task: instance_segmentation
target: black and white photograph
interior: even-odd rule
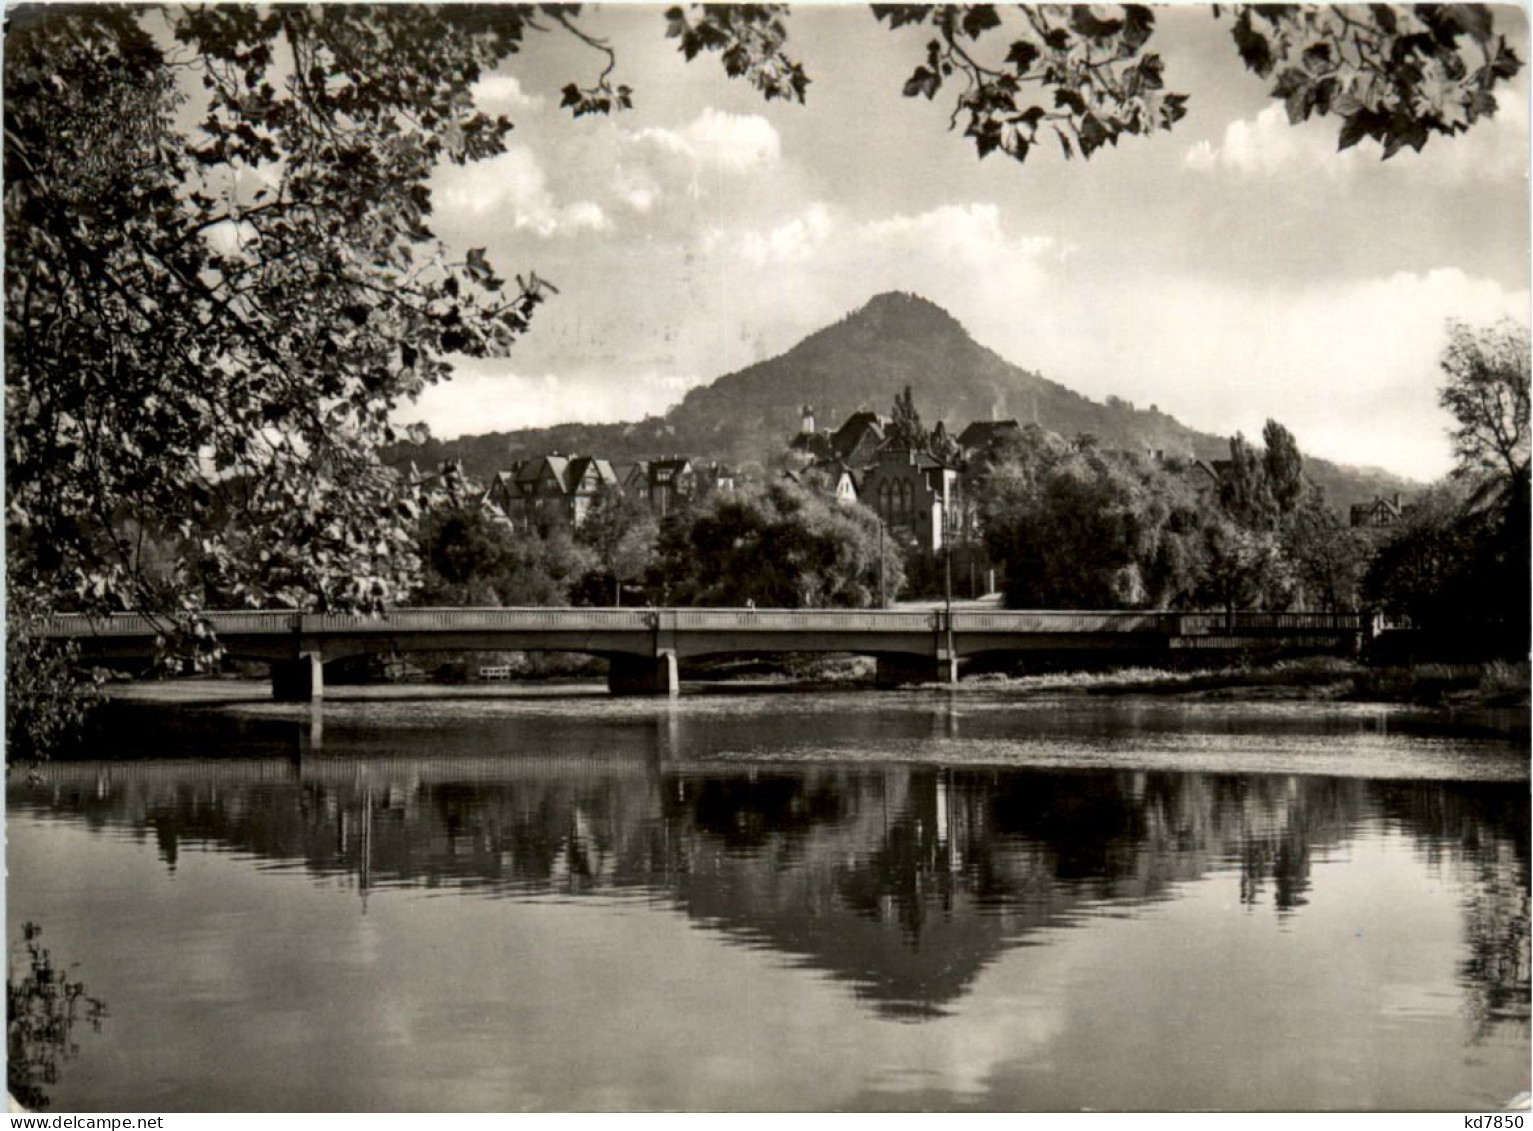
[[[1445,1113],[1441,1127],[1521,1128],[1530,1108],[1530,252],[1528,11],[1523,5],[6,4],[3,121],[7,1075],[11,1120],[133,1113],[118,1129],[192,1127],[185,1114],[814,1112]]]

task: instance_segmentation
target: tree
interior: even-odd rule
[[[1455,319],[1448,324],[1448,343],[1440,362],[1447,381],[1440,392],[1440,404],[1454,416],[1456,426],[1451,433],[1459,476],[1490,481],[1502,494],[1524,489],[1529,473],[1530,341],[1528,327],[1508,318],[1491,327],[1476,329]]]
[[[1015,607],[1112,608],[1170,605],[1185,601],[1196,582],[1197,544],[1196,501],[1187,490],[1179,491],[1156,469],[1132,457],[1025,440],[978,484],[987,548],[993,558],[1005,564],[1007,605]]]
[[[565,532],[555,531],[546,538],[515,530],[502,518],[473,505],[432,509],[422,522],[419,534],[419,553],[425,564],[421,582],[413,595],[414,603],[425,606],[546,606],[567,604],[572,586],[594,565],[591,552],[578,544]]]
[[[1242,608],[1277,609],[1288,607],[1295,578],[1291,566],[1276,535],[1270,531],[1252,529],[1223,514],[1214,514],[1206,519],[1202,532],[1202,580],[1197,592],[1198,603],[1215,605],[1230,614]]]
[[[1305,492],[1306,484],[1303,473],[1303,460],[1293,436],[1289,430],[1274,420],[1268,418],[1263,429],[1264,447],[1261,464],[1266,493],[1280,521],[1296,511]]]
[[[449,263],[427,226],[431,209],[426,183],[437,163],[471,161],[499,152],[511,123],[476,111],[468,87],[541,27],[566,23],[564,14],[515,8],[214,7],[150,9],[84,6],[10,9],[5,59],[7,519],[23,580],[46,606],[176,613],[198,605],[185,569],[165,588],[150,584],[136,565],[126,530],[144,530],[201,558],[242,603],[373,609],[404,595],[413,579],[412,513],[399,480],[375,459],[396,403],[449,373],[447,355],[503,353],[547,290],[535,276],[509,288],[478,250]]]
[[[1481,522],[1472,515],[1463,485],[1448,481],[1421,493],[1402,527],[1379,549],[1364,578],[1363,591],[1369,603],[1392,614],[1408,617],[1418,627],[1433,633],[1448,633],[1470,620],[1482,619],[1487,603],[1494,603],[1499,597],[1477,582],[1475,569]]]
[[[1283,553],[1292,565],[1304,604],[1330,611],[1349,611],[1357,608],[1361,583],[1374,550],[1363,536],[1345,524],[1335,510],[1327,504],[1323,490],[1311,484],[1281,533]]]
[[[997,5],[874,4],[874,15],[892,29],[914,24],[931,30],[922,61],[905,81],[904,95],[932,99],[946,84],[962,82],[950,119],[950,129],[962,119],[980,157],[999,151],[1021,163],[1050,134],[1068,159],[1078,152],[1084,158],[1124,136],[1143,136],[1172,128],[1186,113],[1187,96],[1165,90],[1165,62],[1152,49],[1155,13],[1146,6],[1025,5],[1004,13]],[[1494,30],[1492,11],[1484,5],[1352,6],[1236,5],[1214,9],[1216,17],[1229,16],[1235,45],[1246,67],[1265,79],[1276,77],[1270,95],[1281,100],[1292,123],[1330,114],[1342,119],[1337,146],[1344,150],[1369,136],[1381,143],[1385,159],[1407,146],[1419,151],[1433,134],[1456,135],[1497,110],[1494,87],[1520,72],[1521,61]]]
[[[1269,529],[1275,522],[1275,508],[1266,484],[1261,457],[1238,431],[1229,442],[1230,459],[1220,478],[1219,487],[1219,500],[1221,508],[1232,520],[1251,530]]]
[[[592,552],[596,567],[580,587],[600,601],[610,599],[613,605],[621,607],[623,586],[642,581],[653,562],[659,530],[654,514],[646,504],[614,487],[607,487],[601,491],[576,531],[576,540]]]
[[[879,601],[881,561],[885,591],[892,597],[904,584],[903,560],[893,544],[880,547],[879,518],[860,505],[841,505],[792,483],[780,480],[765,487],[709,496],[691,511],[668,517],[661,527],[658,561],[652,572],[651,588],[659,602],[683,605],[782,607],[876,607]]]
[[[888,442],[892,447],[915,451],[926,451],[930,438],[914,405],[912,389],[907,385],[902,394],[896,394],[887,435]]]

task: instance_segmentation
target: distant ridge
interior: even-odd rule
[[[664,415],[630,423],[568,424],[397,446],[388,455],[391,463],[433,465],[445,459],[459,459],[470,474],[486,479],[517,458],[553,451],[632,459],[676,453],[749,467],[766,467],[799,429],[802,405],[813,405],[820,427],[835,427],[850,413],[863,408],[887,413],[897,392],[910,385],[922,418],[929,426],[941,419],[954,434],[973,420],[1017,418],[1068,436],[1094,432],[1105,446],[1213,459],[1227,457],[1228,438],[1193,430],[1153,406],[1142,409],[1113,396],[1102,404],[1008,361],[976,342],[950,313],[922,296],[888,291],[780,354],[693,389]],[[1338,508],[1420,486],[1385,471],[1339,465],[1306,456],[1306,469]]]

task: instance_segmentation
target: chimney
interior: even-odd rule
[[[815,416],[813,406],[805,404],[802,409],[801,430],[801,434],[806,435],[813,435],[816,431],[816,427]]]

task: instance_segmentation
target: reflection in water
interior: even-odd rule
[[[89,965],[140,1060],[95,1067],[109,1079],[70,1098],[107,1107],[146,1088],[159,1109],[266,1106],[256,1063],[280,1074],[294,1106],[706,1108],[722,1106],[986,1107],[1397,1106],[1502,1102],[1524,1087],[1529,1021],[1529,823],[1525,757],[1515,744],[1467,741],[1365,716],[1188,716],[1147,704],[1030,710],[1026,703],[895,698],[873,711],[859,699],[805,696],[749,705],[490,705],[331,709],[318,737],[310,715],[186,713],[120,729],[122,760],[50,765],[39,780],[7,785],[21,885],[10,892],[12,914],[117,931]],[[172,979],[145,957],[155,945],[175,951]],[[51,871],[60,846],[74,870]]]
[[[75,1021],[84,1019],[94,1032],[100,1032],[106,1006],[98,999],[87,995],[82,981],[69,979],[67,971],[56,966],[48,950],[37,941],[42,932],[37,923],[23,923],[21,939],[8,956],[7,999],[8,1044],[7,1061],[8,1086],[11,1097],[28,1110],[43,1110],[52,1103],[44,1087],[57,1083],[61,1066],[80,1051],[74,1036]]]
[[[1528,1017],[1528,813],[1519,788],[1468,783],[1396,783],[1317,777],[1095,770],[1075,773],[1035,770],[759,765],[741,771],[601,760],[507,761],[447,757],[400,760],[308,759],[301,763],[95,764],[54,767],[41,785],[12,787],[12,799],[34,812],[150,834],[171,872],[187,845],[234,852],[347,879],[360,894],[379,886],[414,886],[523,897],[635,892],[671,901],[692,917],[745,941],[787,952],[850,984],[880,1011],[911,1018],[940,1015],[1000,951],[1044,927],[1068,926],[1102,905],[1131,905],[1172,898],[1178,886],[1216,872],[1238,868],[1240,901],[1284,917],[1303,912],[1316,858],[1324,859],[1372,824],[1403,831],[1433,868],[1451,870],[1469,894],[1463,907],[1467,953],[1459,969],[1477,1027]]]

